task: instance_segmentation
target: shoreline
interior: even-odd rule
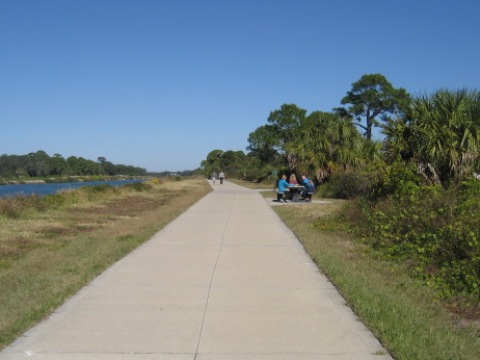
[[[9,179],[0,179],[0,186],[5,185],[16,185],[39,184],[69,183],[88,182],[105,181],[128,180],[150,179],[153,177],[143,176],[121,176],[91,177],[69,176],[71,177],[62,178],[34,179],[17,180]]]

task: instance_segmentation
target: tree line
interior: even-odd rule
[[[457,90],[441,89],[429,94],[412,96],[404,88],[395,88],[382,74],[366,74],[358,80],[340,101],[342,106],[328,112],[314,111],[310,113],[294,104],[285,104],[270,113],[266,123],[249,133],[247,152],[212,150],[202,164],[202,169],[207,176],[222,169],[228,176],[260,181],[291,173],[308,175],[316,180],[318,196],[350,199],[343,213],[340,228],[347,226],[366,244],[380,255],[408,266],[412,274],[439,291],[468,313],[472,308],[480,310],[480,229],[477,222],[480,217],[480,91],[461,89]],[[376,130],[382,138],[376,140]]]
[[[446,186],[451,183],[480,172],[480,93],[476,90],[439,90],[430,95],[412,97],[404,88],[395,88],[382,74],[366,74],[358,80],[340,101],[343,106],[328,112],[314,111],[310,113],[294,104],[284,104],[269,114],[266,124],[259,127],[249,134],[247,152],[215,149],[211,151],[200,165],[206,176],[221,169],[234,177],[262,180],[276,170],[283,172],[307,173],[316,179],[317,184],[323,184],[339,173],[355,172],[366,167],[378,168],[395,164],[414,165],[422,178],[429,183],[440,183]],[[383,140],[375,140],[373,135],[376,127],[382,135]]]
[[[105,157],[98,157],[97,161],[88,160],[82,157],[71,156],[65,159],[61,154],[55,154],[51,157],[44,151],[40,150],[24,155],[10,155],[4,154],[0,156],[0,177],[10,179],[28,177],[34,178],[38,177],[59,176],[78,176],[107,175],[112,176],[117,175],[142,176],[147,174],[146,169],[127,165],[117,165],[107,161]]]

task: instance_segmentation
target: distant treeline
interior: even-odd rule
[[[116,165],[106,160],[106,157],[98,157],[97,162],[80,157],[71,156],[66,159],[61,154],[55,154],[51,157],[44,151],[39,151],[30,153],[26,155],[8,155],[6,154],[0,155],[0,177],[10,179],[14,178],[31,177],[63,176],[116,175],[142,176],[147,174],[146,169],[127,165]]]

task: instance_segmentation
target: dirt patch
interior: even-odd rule
[[[480,329],[480,304],[471,304],[470,302],[460,299],[455,299],[457,300],[452,300],[446,303],[445,306],[449,311],[459,317],[458,324],[459,327],[473,326]]]

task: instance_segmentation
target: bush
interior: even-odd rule
[[[334,174],[323,184],[319,187],[318,192],[321,197],[344,199],[350,199],[365,195],[366,185],[369,180],[360,173],[349,171],[342,171]]]
[[[372,247],[386,256],[398,259],[400,261],[408,261],[414,274],[421,277],[429,284],[439,289],[447,296],[472,296],[480,301],[480,287],[478,281],[480,274],[480,229],[478,229],[478,220],[480,216],[480,205],[478,200],[480,195],[480,181],[475,180],[445,189],[439,186],[428,186],[397,182],[395,193],[384,198],[375,203],[360,198],[349,211],[356,212],[356,217],[349,217],[356,221],[356,229]],[[362,216],[358,216],[359,210]]]
[[[419,176],[416,168],[413,163],[396,162],[389,165],[381,161],[378,161],[368,165],[364,164],[352,169],[344,169],[335,171],[330,177],[326,183],[319,187],[320,195],[326,197],[344,199],[354,199],[360,197],[367,199],[371,201],[376,201],[396,192],[409,184],[419,185],[423,183],[423,179]]]

